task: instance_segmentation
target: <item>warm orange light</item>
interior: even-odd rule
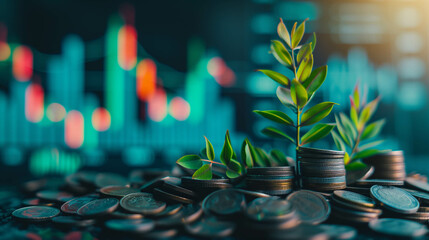
[[[132,69],[136,65],[137,53],[137,33],[134,27],[130,25],[126,25],[120,28],[118,35],[118,61],[120,66],[124,69],[128,70]]]
[[[53,122],[59,122],[63,120],[66,114],[66,110],[61,104],[57,103],[52,103],[47,107],[46,114],[49,120]]]
[[[100,107],[100,108],[95,109],[92,115],[92,124],[95,130],[100,131],[100,132],[108,130],[110,128],[111,120],[111,116],[109,112],[109,111],[104,108]]]
[[[44,113],[44,91],[41,85],[32,83],[34,84],[29,84],[25,92],[25,115],[28,121],[33,122],[39,122],[43,119]]]
[[[148,104],[148,114],[150,119],[156,122],[160,122],[161,121],[166,117],[167,113],[167,99],[166,92],[161,88],[157,88],[154,95],[149,99]]]
[[[147,59],[143,59],[145,60],[140,61],[138,65],[137,66],[137,76],[136,81],[137,79],[136,88],[137,94],[140,100],[145,101],[146,101],[151,98],[154,93],[155,93],[156,87],[156,77],[157,79],[156,70],[157,70],[156,65],[153,60]]]
[[[65,121],[65,143],[71,148],[78,148],[83,145],[84,137],[84,120],[83,116],[79,111],[73,110],[67,114]]]
[[[10,57],[11,51],[9,44],[5,43],[7,42],[1,42],[0,40],[0,61],[4,61],[8,59]]]
[[[13,74],[15,78],[19,81],[28,81],[32,77],[33,71],[33,54],[30,48],[29,48],[25,46],[21,46],[14,49],[13,54]]]
[[[171,116],[177,120],[182,121],[186,120],[189,116],[190,112],[190,106],[188,102],[182,98],[180,97],[175,97],[170,101],[169,108],[169,112]]]

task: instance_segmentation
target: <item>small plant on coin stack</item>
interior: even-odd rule
[[[358,166],[364,164],[357,161],[358,160],[372,156],[384,152],[373,148],[375,147],[383,142],[383,140],[375,140],[381,131],[385,123],[385,119],[382,119],[369,123],[377,108],[380,100],[379,96],[367,104],[366,97],[362,97],[359,88],[359,83],[357,83],[350,98],[351,107],[349,117],[345,113],[340,113],[339,116],[335,116],[338,132],[332,131],[332,136],[338,149],[345,152],[344,163],[346,164],[346,168],[350,168],[354,165]]]
[[[315,33],[308,43],[299,45],[304,35],[306,20],[297,27],[297,23],[295,23],[290,34],[281,18],[277,29],[279,37],[286,43],[286,47],[281,41],[273,40],[271,44],[271,52],[279,63],[285,66],[285,68],[293,73],[293,79],[275,71],[262,69],[258,70],[281,85],[277,89],[276,93],[278,98],[282,104],[293,111],[296,115],[296,122],[284,112],[275,110],[253,111],[263,117],[281,125],[295,128],[295,136],[291,137],[285,132],[274,127],[267,127],[261,132],[270,137],[275,137],[288,140],[296,145],[297,150],[302,146],[320,139],[328,135],[335,126],[335,124],[317,123],[328,116],[336,103],[332,102],[324,102],[316,104],[304,111],[314,96],[316,92],[324,82],[327,74],[327,65],[313,69],[313,53],[316,43]],[[301,136],[301,128],[316,124],[307,132]]]
[[[290,165],[293,160],[285,155],[282,151],[276,149],[272,149],[268,154],[264,149],[258,147],[254,147],[251,143],[247,137],[243,142],[241,148],[241,159],[243,163],[247,168],[260,167],[286,166]]]
[[[227,177],[231,178],[235,178],[241,176],[243,172],[243,165],[237,160],[237,156],[232,147],[229,132],[228,130],[225,135],[225,139],[222,151],[220,157],[220,162],[215,161],[215,154],[214,149],[210,141],[205,137],[206,146],[204,151],[202,151],[202,156],[196,155],[186,155],[177,160],[177,164],[187,169],[196,170],[192,177],[194,179],[209,180],[213,178],[212,169],[212,165],[217,164],[222,166],[226,168],[226,173]]]

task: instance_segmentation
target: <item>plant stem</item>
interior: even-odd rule
[[[217,162],[209,160],[204,159],[200,159],[205,162],[209,162],[210,164],[214,164],[212,163],[224,166],[222,163]]]
[[[297,111],[297,120],[296,137],[296,147],[297,151],[300,146],[301,145],[300,140],[300,120],[301,110],[298,106]]]
[[[363,127],[362,130],[358,131],[358,135],[355,141],[355,144],[350,155],[350,159],[352,159],[352,155],[357,152],[358,152],[358,147],[361,139],[360,139],[362,134],[365,127]]]

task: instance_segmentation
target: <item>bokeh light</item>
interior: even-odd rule
[[[137,84],[136,88],[137,92],[137,95],[141,101],[146,101],[151,98],[154,93],[155,93],[156,87],[156,80],[157,76],[156,71],[156,66],[155,62],[150,59],[145,59],[141,61],[140,61],[138,65],[137,66],[137,78],[136,76]]]
[[[118,35],[118,60],[120,65],[123,69],[128,70],[132,69],[136,65],[137,57],[137,33],[134,27],[130,25],[126,25],[120,28]]]
[[[36,122],[40,122],[43,118],[44,114],[44,91],[41,85],[33,83],[33,84],[28,85],[28,86],[25,93],[25,114],[28,121],[36,123]]]
[[[167,113],[167,96],[165,90],[159,87],[151,98],[148,103],[148,114],[150,119],[156,122],[160,122],[161,121],[166,117]]]
[[[111,120],[111,116],[108,110],[104,109],[106,108],[98,107],[100,108],[95,109],[92,114],[92,125],[96,131],[102,132],[107,130],[110,128]]]
[[[25,46],[19,46],[14,49],[13,54],[13,74],[16,80],[21,81],[28,81],[32,77],[33,71],[33,54],[30,48]]]
[[[65,121],[65,143],[71,148],[78,148],[82,146],[84,139],[84,120],[83,116],[79,111],[73,110],[67,114]]]
[[[65,118],[66,114],[66,109],[61,104],[57,103],[52,103],[48,105],[46,112],[46,114],[49,120],[53,122],[59,122],[63,120]]]
[[[10,57],[11,51],[9,44],[5,42],[1,42],[0,40],[0,61],[4,61],[8,59]]]
[[[189,117],[190,111],[191,110],[190,107],[189,103],[187,101],[180,97],[175,97],[170,101],[169,108],[169,114],[174,118],[179,121],[183,121],[187,119]]]
[[[218,84],[224,87],[229,87],[235,84],[235,75],[233,71],[227,66],[222,58],[218,57],[214,57],[208,61],[207,68],[209,74],[213,76]]]

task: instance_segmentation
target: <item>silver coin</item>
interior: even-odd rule
[[[410,194],[406,191],[399,188],[390,186],[373,185],[370,190],[371,196],[380,202],[382,206],[390,210],[401,213],[413,213],[417,212],[420,205],[417,199]]]
[[[323,224],[319,225],[324,231],[324,233],[328,235],[329,239],[342,240],[354,239],[357,235],[357,230],[354,228],[350,226],[341,225],[327,224]]]
[[[392,236],[399,237],[419,237],[424,236],[427,232],[427,227],[419,223],[408,220],[391,218],[384,218],[380,219],[373,220],[369,223],[369,227],[373,230],[380,233]]]
[[[287,199],[293,206],[296,210],[298,216],[303,223],[312,224],[318,224],[326,220],[329,216],[331,210],[328,202],[323,196],[318,193],[311,191],[305,190],[301,190],[293,193],[288,196]]]
[[[376,203],[373,199],[363,195],[353,192],[342,190],[337,190],[333,192],[333,194],[334,196],[342,200],[350,203],[359,205],[367,207],[374,207]]]
[[[162,211],[166,208],[166,203],[164,202],[158,201],[154,199],[152,194],[144,193],[132,193],[123,197],[120,202],[121,207],[128,211],[145,215],[154,215],[161,212]]]
[[[94,200],[84,205],[77,210],[77,214],[82,216],[89,217],[93,217],[102,215],[113,212],[117,207],[118,207],[119,203],[118,199],[114,198],[102,198],[104,199],[100,199]]]
[[[202,207],[205,213],[210,214],[208,213],[213,213],[217,215],[221,215],[223,216],[227,215],[231,215],[239,213],[245,208],[245,200],[244,195],[238,192],[233,189],[222,189],[224,190],[219,190],[212,193],[207,196],[202,203]]]
[[[295,214],[295,210],[290,202],[281,199],[277,197],[271,197],[267,198],[258,198],[252,201],[247,209],[246,213],[248,217],[254,220],[259,221],[273,221],[286,219],[291,217]]]

